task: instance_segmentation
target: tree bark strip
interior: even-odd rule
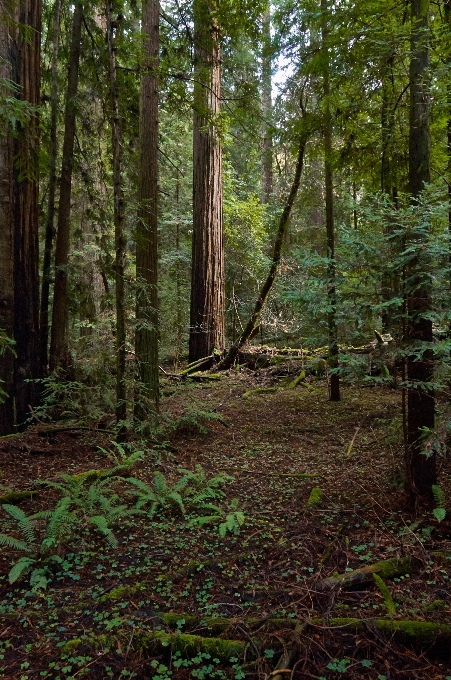
[[[208,356],[215,350],[223,351],[225,342],[225,291],[222,183],[222,150],[218,127],[220,110],[221,76],[220,29],[214,16],[216,7],[214,0],[194,0],[194,19],[195,23],[194,38],[195,47],[194,84],[193,183],[193,224],[189,354],[189,362]]]
[[[69,369],[70,361],[68,343],[68,309],[67,284],[70,242],[70,223],[72,180],[74,145],[76,126],[76,97],[77,97],[83,14],[83,4],[81,0],[75,0],[68,74],[68,81],[65,111],[65,125],[59,203],[55,258],[55,277],[50,354],[50,371],[60,368],[64,370]]]
[[[116,52],[112,14],[112,0],[107,0],[106,4],[107,26],[107,35],[109,59],[109,66],[112,125],[113,178],[114,184],[114,215],[115,237],[115,291],[116,315],[116,424],[120,426],[118,440],[123,441],[127,435],[123,424],[127,417],[125,375],[125,367],[126,353],[125,349],[126,335],[126,326],[124,300],[125,239],[123,221],[124,223],[124,204],[121,175],[122,171],[122,149],[121,128],[119,110],[119,97],[116,67]]]
[[[329,341],[329,354],[328,363],[331,370],[329,384],[329,397],[331,401],[340,401],[340,388],[338,370],[338,337],[336,319],[337,298],[336,293],[335,231],[333,181],[332,150],[332,120],[329,100],[330,94],[330,73],[328,41],[329,33],[327,15],[328,9],[327,0],[321,0],[322,24],[321,46],[323,54],[323,94],[325,102],[324,119],[325,193],[326,233],[327,261],[327,288],[328,310],[327,318]]]
[[[141,83],[140,138],[140,179],[138,221],[136,233],[136,260],[137,282],[135,350],[137,365],[137,374],[140,385],[135,398],[135,418],[142,422],[154,419],[159,408],[158,327],[158,183],[158,82],[159,56],[159,0],[143,0],[142,13],[142,29],[144,37],[144,67]]]
[[[14,142],[14,333],[16,356],[14,374],[14,387],[16,424],[22,426],[30,414],[30,408],[37,402],[39,390],[36,381],[41,375],[39,356],[39,211],[38,201],[39,181],[39,148],[40,134],[38,113],[34,110],[27,122],[19,126]],[[42,5],[41,0],[21,0],[18,10],[18,22],[29,29],[29,36],[25,35],[18,25],[14,27],[15,37],[11,44],[11,56],[13,67],[13,79],[19,88],[17,97],[36,108],[40,102],[40,56]]]
[[[410,123],[409,146],[409,190],[413,202],[417,202],[424,187],[430,180],[430,99],[427,72],[429,68],[429,0],[411,0],[411,20],[412,24],[410,74]],[[409,355],[407,359],[407,377],[409,384],[407,399],[408,424],[407,429],[406,473],[406,489],[412,502],[417,495],[424,499],[432,499],[431,486],[437,482],[436,459],[435,452],[431,451],[428,457],[422,453],[423,428],[433,429],[435,402],[433,392],[422,384],[433,382],[433,351],[427,348],[417,357]],[[410,289],[407,294],[408,323],[407,341],[418,350],[422,344],[432,342],[432,321],[427,317],[432,305],[430,287],[424,270],[426,265],[419,255],[425,244],[426,234],[419,234],[413,242],[419,253],[409,264]]]
[[[58,92],[58,63],[59,41],[61,10],[61,0],[55,0],[53,23],[53,45],[51,71],[52,75],[50,124],[49,165],[48,201],[42,276],[40,316],[40,361],[43,373],[47,373],[48,365],[49,313],[50,278],[53,243],[55,232],[55,204],[57,181],[56,166],[58,149],[57,136]]]
[[[262,60],[262,104],[263,124],[262,165],[262,203],[267,204],[270,200],[273,190],[273,142],[271,130],[272,96],[272,85],[271,78],[272,74],[271,51],[271,14],[269,6],[263,18],[263,37]]]

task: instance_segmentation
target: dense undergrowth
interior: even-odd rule
[[[53,431],[39,426],[29,433],[1,441],[0,466],[4,491],[36,488],[40,494],[21,503],[17,510],[2,511],[0,531],[32,548],[32,553],[4,544],[0,564],[0,676],[6,678],[194,678],[272,678],[282,655],[293,678],[444,679],[451,675],[451,599],[450,580],[451,528],[445,506],[450,496],[449,463],[441,458],[440,486],[444,516],[419,508],[415,514],[405,512],[402,491],[401,395],[397,389],[345,387],[342,402],[330,403],[323,379],[288,388],[267,372],[243,372],[206,384],[168,384],[163,406],[168,421],[178,424],[161,433],[157,442],[134,441],[132,448],[117,448],[101,432]],[[327,577],[392,560],[402,567],[392,576],[387,572],[354,588],[325,586]],[[62,506],[68,517],[47,536],[50,518],[44,513]],[[24,555],[36,560],[9,582],[10,569]],[[35,517],[34,540],[24,534],[19,512]],[[315,503],[310,502],[312,489],[318,489]],[[278,678],[291,677],[287,669]]]

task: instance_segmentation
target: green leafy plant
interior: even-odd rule
[[[51,549],[57,547],[61,539],[62,530],[66,521],[71,521],[72,518],[65,517],[60,508],[58,512],[42,511],[29,515],[16,506],[4,503],[3,508],[15,521],[17,525],[17,531],[22,535],[21,539],[5,533],[0,533],[0,544],[12,549],[26,554],[14,563],[9,573],[9,582],[13,583],[31,571],[30,582],[33,591],[46,588],[48,581],[46,576],[50,562],[62,562],[61,557],[56,554],[50,554]],[[49,519],[43,539],[37,535],[37,531],[44,523],[46,519]]]
[[[111,477],[105,478],[101,476],[94,481],[88,476],[72,476],[65,474],[61,474],[62,482],[56,482],[46,481],[41,483],[49,487],[57,489],[63,496],[56,507],[52,516],[56,513],[60,513],[62,520],[68,527],[75,522],[80,529],[96,528],[104,537],[112,548],[117,547],[117,541],[110,527],[118,520],[135,512],[124,504],[118,504],[121,498],[111,489]],[[103,473],[112,472],[117,468],[113,468]],[[117,467],[122,470],[122,465]]]
[[[121,443],[113,441],[112,444],[114,448],[108,449],[98,447],[100,451],[106,455],[115,465],[119,469],[125,468],[124,469],[133,467],[138,462],[144,459],[146,453],[142,450],[136,449],[132,443]]]
[[[212,504],[205,504],[204,508],[212,513],[208,515],[203,515],[194,518],[189,521],[189,526],[200,526],[208,524],[217,524],[220,537],[224,537],[229,532],[237,535],[245,521],[245,516],[243,512],[238,509],[239,499],[234,498],[226,509],[220,507]]]
[[[180,483],[181,480],[173,485],[169,485],[164,475],[159,471],[155,472],[153,482],[151,486],[139,479],[135,478],[128,478],[126,481],[135,486],[137,490],[127,492],[137,497],[136,508],[139,510],[145,506],[150,504],[149,516],[152,517],[160,509],[164,511],[176,509],[183,515],[185,515],[185,508],[181,493],[184,485]]]
[[[432,490],[436,506],[433,510],[433,514],[439,523],[446,518],[446,508],[445,495],[443,491],[440,487],[436,485],[432,485]]]

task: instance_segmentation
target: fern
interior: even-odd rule
[[[8,578],[11,584],[17,581],[22,576],[29,571],[32,565],[35,564],[36,560],[32,558],[28,557],[22,557],[14,564],[9,573]]]
[[[14,505],[9,504],[5,504],[1,507],[17,521],[19,528],[25,536],[28,544],[35,542],[34,525],[32,518],[26,515],[23,510]]]
[[[439,523],[446,518],[446,506],[445,495],[443,491],[440,487],[436,485],[432,485],[432,490],[436,506],[433,510],[433,514]]]
[[[204,508],[213,510],[213,514],[199,516],[194,518],[189,521],[188,526],[202,526],[208,524],[218,524],[219,537],[224,538],[228,532],[239,535],[241,526],[245,523],[245,515],[242,511],[238,510],[239,499],[235,498],[231,502],[227,510],[211,504],[207,504]]]

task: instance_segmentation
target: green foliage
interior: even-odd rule
[[[240,533],[240,529],[245,521],[245,514],[238,509],[239,499],[233,498],[227,509],[211,504],[205,504],[203,508],[211,514],[198,516],[190,520],[188,526],[202,526],[208,524],[218,525],[218,531],[221,538],[224,538],[228,532],[236,535]]]
[[[433,514],[439,523],[444,520],[446,516],[446,506],[445,495],[443,491],[440,487],[436,485],[432,485],[432,490],[436,506],[433,510]]]

